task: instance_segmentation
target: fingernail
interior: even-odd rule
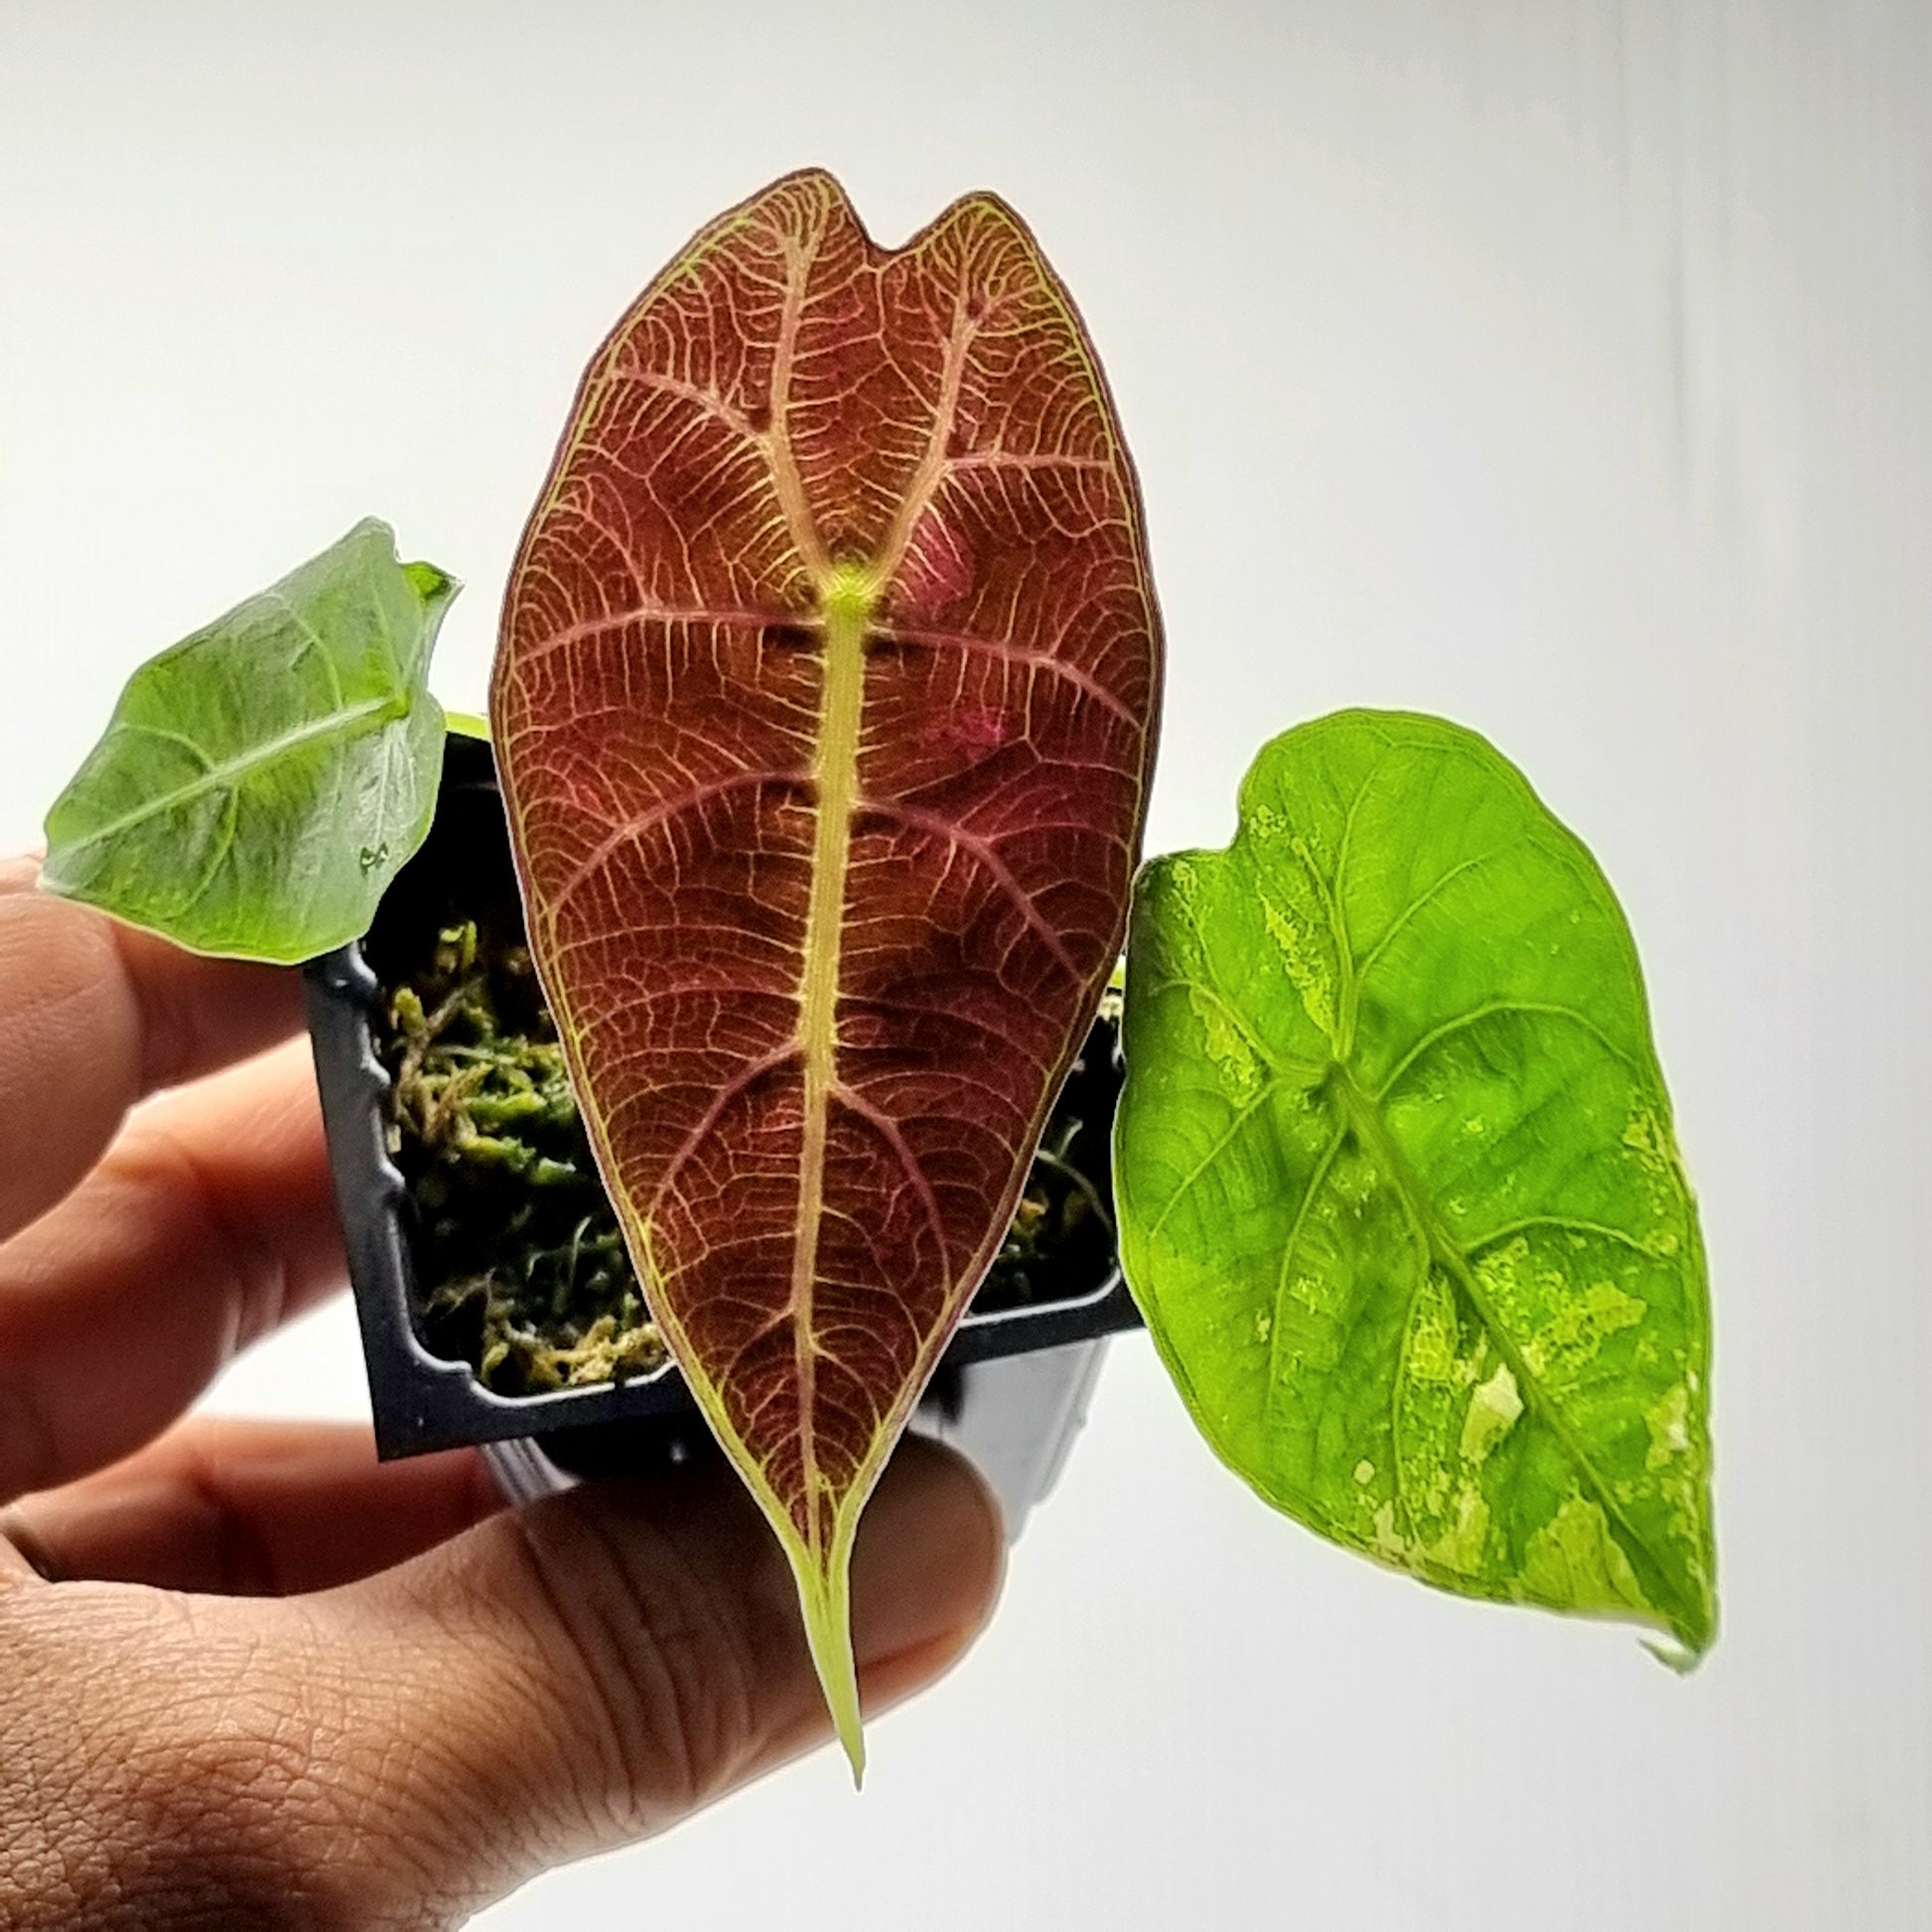
[[[997,1594],[1004,1569],[1005,1539],[998,1503],[976,1471],[958,1454],[917,1439],[906,1439],[896,1453],[862,1519],[853,1562],[853,1642],[859,1664],[868,1666],[972,1630],[985,1618]]]

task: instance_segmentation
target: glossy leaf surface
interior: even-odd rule
[[[274,586],[139,668],[124,689],[106,734],[49,813],[42,885],[203,952],[291,963],[315,956],[364,932],[385,887],[426,835],[435,804],[444,741],[444,716],[425,685],[436,632],[458,586],[433,565],[399,563],[389,526],[370,519]]]
[[[1620,909],[1595,864],[1500,756],[1473,734],[1425,717],[1355,712],[1294,730],[1267,747],[1246,779],[1232,847],[1153,861],[1137,891],[1126,992],[1127,1084],[1117,1125],[1116,1180],[1127,1275],[1190,1409],[1217,1451],[1267,1499],[1325,1535],[1457,1592],[1645,1620],[1701,1651],[1716,1622],[1707,1431],[1708,1317],[1704,1251],[1652,1043],[1637,958]]]
[[[846,1569],[860,1508],[1006,1226],[1041,1122],[1119,951],[1149,770],[1160,647],[1135,483],[1102,378],[1067,297],[1019,219],[991,197],[965,199],[898,252],[871,243],[835,181],[792,176],[705,228],[637,303],[594,361],[512,576],[492,689],[492,721],[538,963],[650,1304],[700,1403],[791,1552],[821,1677],[856,1767],[859,1720],[846,1622]]]

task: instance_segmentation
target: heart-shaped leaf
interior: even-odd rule
[[[1716,1625],[1707,1434],[1708,1312],[1704,1254],[1626,924],[1601,872],[1504,759],[1475,735],[1429,718],[1356,712],[1294,730],[1266,748],[1245,781],[1233,846],[1151,862],[1137,893],[1127,981],[1125,1089],[1117,1124],[1116,1170],[1123,1261],[1158,1343],[1209,1443],[1267,1499],[1321,1533],[1454,1591],[1647,1620],[1701,1651]]]
[[[655,1314],[700,1404],[790,1552],[821,1682],[857,1771],[862,1746],[846,1611],[848,1560],[862,1504],[1005,1229],[1041,1124],[1118,954],[1150,768],[1160,645],[1136,485],[1103,379],[1066,293],[1014,213],[988,196],[962,200],[900,251],[876,247],[831,177],[791,176],[705,228],[638,301],[593,362],[510,581],[492,689],[492,721],[536,956],[605,1175]]]
[[[431,564],[398,562],[392,530],[370,518],[277,584],[139,668],[126,686],[107,731],[49,813],[42,885],[201,951],[293,964],[362,934],[386,886],[424,839],[434,810],[444,743],[444,717],[425,682],[437,631],[458,585]]]

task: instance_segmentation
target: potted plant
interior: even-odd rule
[[[308,964],[311,1031],[370,1381],[379,1451],[396,1456],[459,1444],[486,1444],[505,1483],[529,1493],[569,1474],[683,1460],[708,1443],[702,1418],[653,1323],[597,1169],[529,951],[499,789],[486,738],[454,730],[445,753],[436,813],[424,842],[383,895],[367,933]],[[1056,1101],[1006,1239],[923,1396],[922,1425],[974,1450],[999,1486],[1012,1534],[1049,1481],[1107,1334],[1140,1320],[1119,1269],[1112,1232],[1110,1131],[1119,1087],[1117,995],[1106,1005]],[[1018,1372],[989,1366],[1044,1349],[1051,1361]]]
[[[496,795],[481,749],[445,746],[426,661],[452,583],[371,524],[135,676],[105,739],[50,816],[47,883],[207,949],[310,960],[371,1372],[392,1449],[659,1405],[658,1345],[787,1548],[826,1696],[856,1769],[861,1755],[846,1620],[846,1562],[864,1498],[992,1269],[1027,1270],[1028,1242],[1088,1243],[1080,1319],[1119,1320],[1104,1235],[1203,1436],[1261,1495],[1331,1539],[1458,1592],[1636,1619],[1696,1656],[1714,1635],[1705,1262],[1627,926],[1599,870],[1507,761],[1470,731],[1413,714],[1346,712],[1275,738],[1246,776],[1232,845],[1137,864],[1161,691],[1161,640],[1135,480],[1105,381],[1067,294],[1009,208],[972,196],[897,252],[874,245],[828,175],[792,175],[708,225],[646,291],[592,361],[509,580],[490,701]],[[1124,1088],[1102,1146],[1111,1050],[1091,1037],[1125,936]]]

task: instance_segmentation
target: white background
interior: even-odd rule
[[[631,294],[704,217],[795,164],[832,165],[881,238],[897,241],[964,189],[994,187],[1026,212],[1085,308],[1142,469],[1173,655],[1152,846],[1224,840],[1238,772],[1269,732],[1346,702],[1436,708],[1493,735],[1604,861],[1638,931],[1713,1257],[1724,1637],[1700,1674],[1680,1682],[1616,1630],[1456,1603],[1325,1547],[1253,1501],[1197,1442],[1141,1338],[1117,1346],[1065,1480],[1018,1548],[998,1624],[938,1693],[878,1726],[863,1799],[822,1755],[662,1842],[550,1877],[482,1923],[1103,1932],[1147,1926],[1910,1928],[1932,1921],[1931,1328],[1920,1207],[1932,1162],[1926,833],[1932,751],[1932,9],[1871,4],[1266,4],[1264,0],[550,5],[108,6],[0,2],[0,837],[25,845],[135,662],[374,511],[470,585],[446,628],[438,685],[458,704],[481,694],[502,576],[583,360]],[[353,1415],[363,1404],[350,1327],[340,1304],[238,1367],[216,1396],[227,1407]]]

